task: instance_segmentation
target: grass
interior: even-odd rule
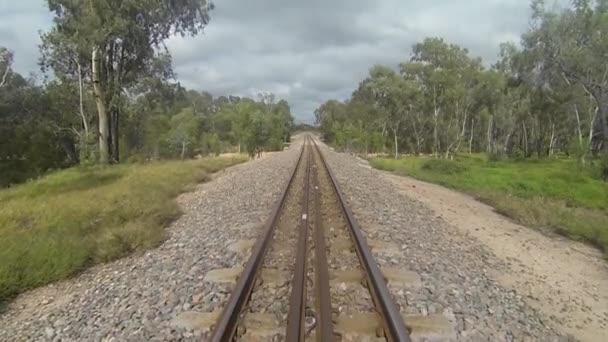
[[[180,211],[174,199],[179,194],[189,189],[195,184],[209,179],[209,174],[246,160],[245,157],[220,157],[184,162],[175,161],[144,164],[133,164],[108,167],[86,167],[69,169],[51,174],[43,178],[13,188],[0,190],[0,289],[0,305],[25,290],[71,276],[96,263],[105,262],[159,245],[165,239],[164,226],[179,215]]]
[[[375,158],[370,161],[373,167],[402,174],[472,194],[481,200],[495,207],[497,211],[525,225],[541,229],[548,229],[573,239],[590,243],[601,249],[608,257],[608,184],[598,178],[596,170],[581,169],[575,161],[566,159],[511,161],[488,161],[483,155],[462,156],[453,161],[436,159],[428,157],[405,157],[401,159]]]

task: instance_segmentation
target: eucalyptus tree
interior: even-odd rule
[[[99,151],[100,163],[119,162],[118,130],[121,106],[124,100],[125,91],[136,84],[141,77],[150,75],[158,71],[156,61],[168,58],[168,53],[164,47],[164,42],[173,35],[195,35],[201,32],[209,22],[209,12],[214,6],[205,0],[181,0],[168,2],[149,0],[47,0],[49,9],[54,13],[54,24],[51,30],[42,36],[43,65],[52,68],[58,77],[69,79],[83,79],[92,84],[98,119]]]
[[[392,132],[392,141],[395,159],[399,154],[399,133],[407,119],[407,115],[412,95],[412,85],[407,82],[392,69],[388,67],[380,65],[376,65],[370,69],[368,78],[363,81],[360,86],[366,92],[371,95],[373,107],[380,117],[384,127],[386,127]]]
[[[340,101],[332,99],[327,101],[319,106],[314,112],[316,125],[319,126],[324,139],[328,143],[334,143],[336,138],[336,134],[339,130],[342,122],[346,121],[346,104]]]
[[[569,8],[559,11],[548,10],[542,0],[535,0],[532,7],[533,11],[534,26],[524,37],[524,43],[531,49],[536,49],[541,51],[545,63],[550,67],[556,68],[571,89],[578,85],[593,99],[596,113],[591,115],[594,121],[592,125],[594,132],[591,136],[595,138],[596,146],[603,145],[603,150],[608,150],[608,65],[606,61],[608,54],[608,1],[604,0],[593,1],[589,0],[573,0],[573,8]]]
[[[196,116],[192,108],[184,108],[181,112],[173,116],[169,122],[170,129],[167,134],[167,138],[174,150],[179,152],[180,159],[185,159],[187,155],[193,153],[193,145],[198,142],[201,134],[200,129],[200,118]]]
[[[476,94],[479,83],[479,76],[483,69],[481,60],[470,56],[468,50],[454,44],[450,44],[441,38],[428,38],[414,45],[411,60],[400,65],[401,75],[414,83],[421,92],[424,99],[424,106],[432,119],[433,133],[433,152],[436,156],[442,151],[446,157],[458,151],[466,133],[467,123],[471,122],[473,108],[476,104]]]

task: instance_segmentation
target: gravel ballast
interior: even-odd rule
[[[230,294],[233,283],[209,281],[210,270],[233,269],[246,263],[249,254],[231,247],[256,238],[274,203],[279,197],[298,158],[302,140],[298,139],[288,151],[268,155],[261,159],[233,167],[216,176],[215,180],[197,187],[195,191],[181,196],[179,201],[185,214],[167,228],[168,238],[161,246],[142,255],[134,255],[115,262],[94,267],[74,278],[21,295],[0,315],[0,341],[198,341],[209,335],[205,327],[194,329],[201,318],[196,314],[217,312]],[[403,313],[416,316],[444,316],[454,326],[456,341],[568,341],[568,337],[554,330],[542,314],[526,304],[521,294],[501,286],[493,279],[505,269],[506,265],[477,241],[458,233],[444,220],[422,204],[397,191],[392,184],[355,157],[332,152],[322,144],[323,152],[369,242],[382,247],[372,249],[380,268],[400,270],[418,278],[414,285],[402,286],[389,286]],[[447,340],[439,336],[436,340]]]
[[[161,246],[142,255],[135,255],[104,265],[94,267],[74,278],[24,294],[13,301],[0,317],[0,341],[151,341],[200,340],[203,332],[182,327],[175,323],[176,317],[191,312],[211,312],[217,309],[229,294],[231,286],[204,281],[206,273],[211,270],[233,267],[246,261],[247,255],[230,251],[228,247],[236,242],[256,238],[273,204],[279,196],[299,156],[301,144],[298,140],[288,151],[268,155],[261,159],[233,167],[217,175],[215,180],[198,186],[194,192],[182,195],[179,200],[184,214],[167,228],[168,238]]]
[[[570,337],[562,335],[549,325],[543,315],[527,305],[520,294],[500,286],[492,277],[505,270],[505,265],[475,240],[460,235],[446,222],[421,203],[398,192],[391,183],[381,177],[378,171],[372,169],[363,161],[353,156],[333,152],[323,145],[322,149],[347,198],[356,218],[360,223],[368,240],[379,241],[397,245],[401,252],[388,255],[372,250],[380,267],[415,272],[420,276],[421,285],[405,290],[389,286],[402,311],[410,315],[444,315],[456,329],[456,339],[464,341],[569,341]]]

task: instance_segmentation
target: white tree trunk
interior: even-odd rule
[[[0,80],[0,88],[1,88],[5,85],[8,78],[9,73],[10,69],[10,65],[7,64],[6,68],[3,72],[2,78]]]
[[[468,114],[466,110],[464,116],[464,117],[462,125],[462,129],[460,135],[459,135],[455,144],[456,146],[454,149],[455,154],[457,154],[460,148],[461,144],[465,137],[466,131],[466,123],[468,116]],[[449,151],[451,149],[448,149],[448,153]],[[452,146],[454,145],[453,143]]]
[[[99,121],[99,147],[100,155],[99,160],[101,164],[109,164],[109,119],[105,103],[105,97],[103,89],[100,82],[99,69],[99,64],[100,60],[98,48],[94,48],[92,54],[92,64],[93,86]]]
[[[469,145],[469,154],[472,154],[472,147],[474,135],[474,128],[475,120],[473,117],[471,124],[470,134]]]
[[[525,121],[523,121],[522,124],[524,136],[523,135],[524,143],[524,157],[528,157],[528,138],[527,129],[525,123]]]
[[[433,146],[434,144],[433,150],[434,148],[434,154],[437,158],[439,151],[440,146],[438,134],[438,108],[435,107],[434,112],[434,134],[433,132],[434,141]]]
[[[185,159],[186,145],[186,141],[184,140],[182,140],[181,158],[181,160],[184,160]]]
[[[582,152],[583,146],[583,138],[581,126],[581,122],[579,112],[578,107],[575,103],[574,105],[574,111],[576,116],[577,122],[577,129],[579,142],[579,146]]]
[[[80,63],[77,61],[78,72],[79,88],[79,113],[81,117],[85,134],[85,139],[88,139],[89,134],[89,130],[88,121],[86,117],[84,112],[83,93],[83,84],[82,71]]]
[[[394,136],[394,145],[395,149],[394,151],[395,155],[395,159],[397,159],[399,154],[398,143],[398,135],[397,137],[398,128],[394,128],[393,130]]]
[[[505,154],[506,155],[508,151],[508,148],[512,134],[512,132],[509,132],[506,137],[505,142],[503,149],[503,150]]]
[[[551,129],[551,135],[549,149],[549,155],[550,157],[553,156],[554,152],[555,138],[555,124],[552,124]]]
[[[491,115],[488,121],[487,140],[487,149],[486,147],[487,153],[491,154],[493,153],[492,140],[493,119],[493,118]]]

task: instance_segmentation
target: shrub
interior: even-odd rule
[[[461,173],[469,170],[470,169],[466,166],[458,163],[458,162],[442,159],[431,159],[424,162],[421,167],[422,170],[443,174],[448,174],[448,175]]]
[[[222,151],[222,143],[217,133],[211,134],[204,134],[201,139],[200,146],[201,144],[200,152],[203,156],[212,155],[219,155]]]

